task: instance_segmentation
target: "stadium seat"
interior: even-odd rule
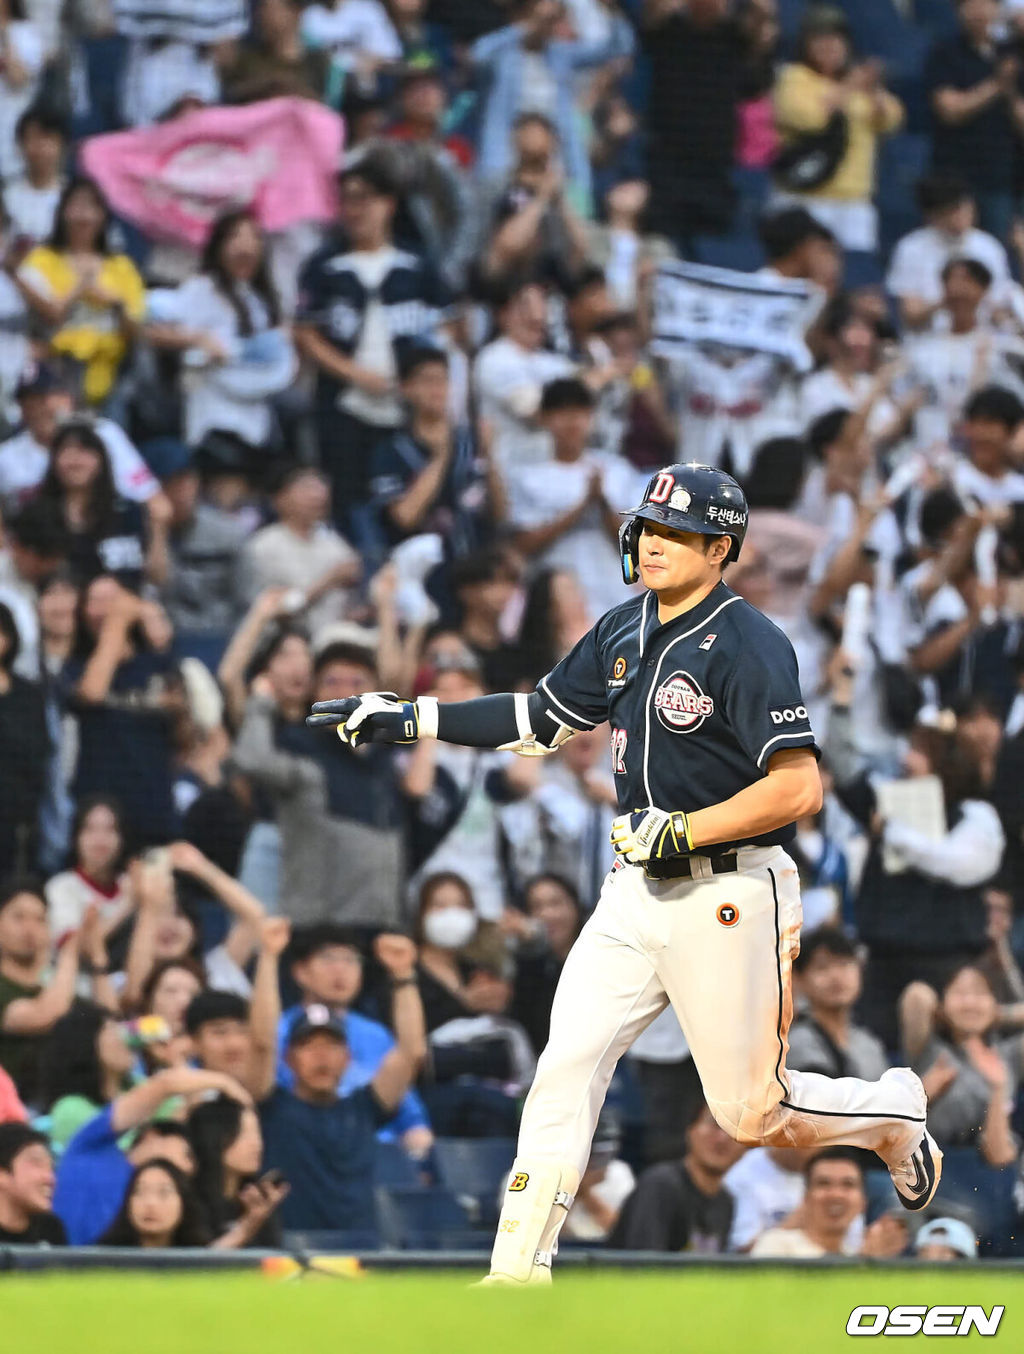
[[[455,1195],[474,1221],[490,1224],[496,1216],[498,1194],[515,1155],[515,1139],[502,1137],[473,1139],[457,1138],[438,1138],[434,1150],[440,1181]]]
[[[856,251],[845,251],[844,256],[844,285],[849,289],[881,285],[883,281],[883,272],[878,254],[874,252]]]
[[[997,1169],[986,1165],[975,1147],[945,1149],[943,1177],[937,1202],[930,1209],[930,1216],[940,1216],[943,1207],[949,1207],[971,1219],[981,1242],[981,1255],[1002,1256],[1016,1253],[1014,1241],[1019,1222],[1014,1196],[1016,1180],[1016,1167]]]
[[[400,1250],[484,1249],[486,1244],[485,1234],[470,1229],[465,1211],[450,1190],[442,1187],[379,1187],[375,1190],[381,1235],[385,1245]]]
[[[725,236],[699,235],[694,240],[696,261],[704,264],[746,272],[755,271],[763,265],[764,257],[760,242],[751,231],[737,230]]]
[[[312,1252],[343,1252],[348,1254],[380,1249],[380,1237],[374,1230],[332,1229],[325,1230],[285,1231],[283,1238],[284,1249],[291,1251]]]
[[[909,133],[901,133],[883,142],[880,150],[876,199],[880,214],[880,234],[883,255],[888,255],[897,241],[904,235],[922,224],[921,217],[916,204],[915,189],[917,182],[927,171],[930,155],[930,144],[926,136]]]
[[[378,1142],[375,1149],[374,1166],[374,1184],[384,1186],[403,1186],[414,1187],[420,1183],[420,1171],[417,1165],[406,1153],[398,1143],[390,1142]]]
[[[867,1197],[866,1217],[869,1223],[895,1208],[901,1207],[890,1176],[886,1170],[865,1170],[865,1190]]]

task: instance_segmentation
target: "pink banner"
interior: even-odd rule
[[[310,100],[286,97],[243,106],[202,109],[157,126],[94,137],[83,143],[80,159],[83,170],[100,184],[114,211],[155,239],[203,245],[213,220],[227,210],[250,208],[266,230],[279,230],[300,221],[332,220],[336,210],[336,179],[343,141],[343,122],[336,113]]]

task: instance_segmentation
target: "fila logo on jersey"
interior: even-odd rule
[[[739,911],[734,905],[724,904],[717,908],[716,915],[719,922],[726,927],[731,927],[736,925],[739,919]]]
[[[699,727],[714,710],[714,701],[703,692],[691,675],[682,671],[676,671],[658,687],[654,697],[654,705],[661,723],[672,732],[689,733]]]
[[[709,651],[713,645],[717,638],[717,633],[709,633],[700,644],[698,648],[704,651]]]
[[[787,707],[779,709],[770,709],[769,714],[773,724],[779,725],[808,719],[807,709],[803,704],[795,707]]]

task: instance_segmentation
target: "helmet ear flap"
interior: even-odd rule
[[[622,524],[619,529],[620,557],[624,582],[629,586],[639,579],[638,556],[638,543],[642,526],[641,519],[635,518]]]

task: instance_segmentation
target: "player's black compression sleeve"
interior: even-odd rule
[[[486,696],[469,701],[438,705],[437,738],[442,741],[463,746],[492,749],[520,741],[525,736],[517,720],[515,695],[509,693]],[[527,699],[530,729],[542,745],[551,746],[560,726],[546,711],[541,696],[534,691]]]

